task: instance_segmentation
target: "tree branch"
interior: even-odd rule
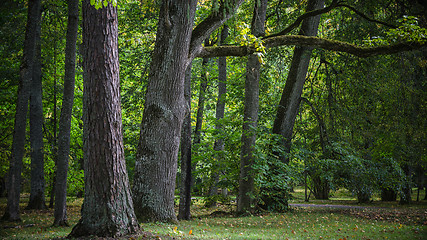
[[[367,20],[371,22],[373,22],[392,28],[398,28],[395,25],[380,21],[369,17],[360,11],[351,6],[346,4],[341,4],[341,3],[336,7],[345,7],[349,9],[358,15]]]
[[[307,12],[298,17],[294,22],[283,30],[281,32],[264,37],[264,39],[275,37],[282,35],[284,35],[288,33],[294,29],[299,26],[304,19],[322,14],[326,13],[337,7],[339,3],[338,0],[333,0],[331,4],[327,7],[320,9],[315,10]]]
[[[202,49],[202,44],[205,39],[209,37],[210,34],[218,28],[230,18],[241,4],[245,1],[243,0],[229,0],[225,1],[222,1],[218,11],[213,12],[205,19],[194,28],[192,35],[189,54],[190,58],[196,56]]]
[[[286,36],[280,36],[269,38],[264,40],[264,45],[266,48],[270,48],[282,46],[292,46],[290,45],[318,48],[339,52],[345,52],[360,57],[367,57],[379,55],[393,54],[399,52],[415,50],[427,46],[426,42],[424,44],[417,42],[405,42],[382,46],[372,47],[364,47],[340,41],[324,39],[316,37],[303,36],[299,35],[290,35]],[[246,56],[256,52],[255,46],[220,46],[216,47],[203,47],[196,57],[209,57],[232,56]]]
[[[282,35],[284,35],[288,33],[299,26],[304,19],[315,16],[317,15],[326,13],[336,8],[343,7],[350,9],[352,11],[363,18],[371,22],[374,22],[392,28],[397,28],[396,26],[391,24],[374,19],[369,17],[360,11],[349,5],[337,0],[333,0],[331,4],[327,7],[307,12],[298,17],[293,23],[280,32],[278,33],[267,36],[264,39],[275,37]]]

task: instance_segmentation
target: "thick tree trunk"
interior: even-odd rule
[[[11,156],[8,177],[8,194],[7,205],[3,220],[12,221],[20,221],[19,206],[21,186],[21,182],[22,162],[24,154],[27,115],[33,69],[33,63],[35,54],[37,25],[40,23],[39,14],[41,9],[40,0],[30,0],[28,6],[28,14],[25,39],[24,46],[23,57],[20,70],[20,83],[18,91],[18,97],[16,105],[15,121]]]
[[[75,76],[76,48],[76,44],[78,28],[79,8],[79,0],[68,0],[68,24],[66,40],[65,59],[65,65],[64,88],[61,115],[59,125],[57,163],[55,195],[55,208],[54,217],[55,217],[53,225],[58,226],[67,226],[66,195],[67,197],[67,177],[70,146],[70,136],[72,112],[74,98]]]
[[[229,19],[243,0],[227,1],[227,5],[222,1],[218,11],[213,12],[197,26],[193,30],[193,23],[197,2],[196,0],[185,1],[181,0],[166,0],[161,3],[155,49],[152,61],[141,128],[140,139],[135,167],[134,192],[135,209],[139,218],[144,221],[177,221],[174,212],[174,195],[176,176],[178,151],[183,119],[189,108],[184,98],[184,82],[185,70],[194,57],[198,55],[202,49],[202,42],[216,29]]]
[[[253,163],[253,154],[256,138],[256,134],[255,130],[257,127],[259,103],[259,81],[261,65],[257,55],[253,54],[248,57],[246,68],[245,95],[245,104],[243,120],[242,144],[240,160],[239,193],[238,192],[237,212],[245,212],[251,209],[252,197],[254,186],[254,180],[252,167]],[[265,34],[264,28],[266,16],[266,12],[268,1],[266,0],[262,0],[255,3],[251,29],[253,35],[259,37]]]
[[[196,0],[186,1],[181,0],[177,1],[163,1],[161,6],[155,48],[152,61],[145,103],[135,169],[135,176],[133,189],[136,214],[141,221],[154,221],[173,222],[177,220],[174,211],[174,196],[177,166],[177,159],[183,120],[189,108],[184,96],[184,86],[185,72],[191,61],[189,57],[189,41],[191,37],[196,4]]]
[[[110,3],[105,7],[98,9],[91,5],[89,0],[84,0],[83,5],[83,27],[84,61],[84,147],[85,195],[81,214],[81,218],[70,234],[71,237],[94,235],[104,237],[116,237],[138,232],[139,226],[134,212],[124,156],[120,96],[119,64],[118,51],[118,32],[117,9]]]
[[[190,220],[191,216],[190,212],[191,200],[192,171],[191,144],[191,135],[192,131],[191,122],[191,110],[190,108],[183,122],[181,141],[181,180],[180,197],[178,215],[178,220]],[[185,76],[184,95],[188,105],[191,106],[191,63],[187,68]]]
[[[293,58],[287,80],[282,94],[273,127],[273,134],[280,134],[283,138],[283,144],[285,148],[285,152],[289,153],[290,152],[293,129],[300,102],[300,99],[305,81],[309,63],[311,56],[312,48],[306,47],[295,47]],[[300,32],[301,35],[310,36],[316,36],[320,19],[320,15],[311,17],[303,21]],[[307,4],[306,12],[321,8],[324,6],[324,0],[309,0]],[[289,158],[286,156],[279,156],[284,162],[288,162]],[[276,155],[280,155],[277,152]]]
[[[41,54],[41,44],[40,40],[41,28],[41,23],[37,24],[36,35],[36,44],[33,69],[33,74],[30,93],[30,131],[31,153],[31,180],[30,197],[29,202],[26,208],[29,209],[46,209],[45,198],[45,189],[44,166],[43,141],[43,121],[42,86],[42,77]],[[41,19],[41,12],[40,10],[38,19]]]

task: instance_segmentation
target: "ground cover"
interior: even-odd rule
[[[379,203],[375,201],[367,205],[360,205],[347,193],[341,195],[339,200],[310,200],[309,206],[297,207],[293,204],[308,204],[301,198],[301,189],[297,189],[291,202],[291,211],[284,213],[276,213],[260,212],[241,217],[234,217],[232,210],[236,206],[232,203],[221,203],[212,208],[204,208],[202,198],[195,198],[193,202],[192,211],[193,220],[189,221],[182,221],[177,224],[153,223],[146,223],[140,224],[146,232],[136,236],[131,236],[123,239],[427,239],[427,202],[423,201],[405,206],[401,206],[394,203]],[[18,223],[1,222],[0,239],[46,239],[63,238],[70,232],[73,225],[77,223],[80,216],[80,209],[83,199],[70,198],[68,202],[68,214],[70,227],[51,227],[53,220],[53,210],[33,211],[23,210],[28,200],[28,195],[23,195],[23,200],[21,206],[22,222]],[[6,201],[3,197],[0,201],[0,211],[4,212]],[[347,207],[324,207],[331,204]]]

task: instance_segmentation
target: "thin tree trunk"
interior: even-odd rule
[[[49,204],[49,208],[53,208],[54,207],[56,187],[57,157],[57,103],[57,74],[56,59],[57,39],[55,39],[53,61],[55,66],[54,69],[54,75],[53,96],[53,117],[51,121],[53,126],[53,137],[52,146],[53,158],[55,162],[55,170],[53,171],[53,175],[51,185],[50,197]]]
[[[120,95],[119,63],[118,50],[118,29],[117,8],[110,3],[106,6],[98,9],[91,5],[89,0],[84,0],[83,5],[83,28],[84,62],[84,149],[85,195],[81,214],[81,218],[70,234],[71,237],[76,237],[94,235],[102,237],[116,237],[135,233],[140,229],[134,212],[124,155]]]
[[[259,100],[259,81],[261,65],[257,55],[253,54],[248,57],[246,68],[245,95],[245,104],[243,120],[242,144],[240,160],[239,193],[238,192],[237,212],[247,212],[251,207],[254,184],[254,179],[252,171],[253,159],[253,154],[256,138],[256,132],[258,118]],[[264,27],[268,2],[267,0],[262,0],[255,3],[251,29],[253,35],[259,37],[264,35],[265,31]]]
[[[30,131],[31,153],[31,180],[30,197],[29,202],[26,208],[29,209],[46,209],[45,198],[45,189],[44,166],[43,141],[43,117],[42,94],[42,77],[41,54],[41,42],[40,42],[41,26],[40,21],[37,25],[36,34],[36,47],[34,59],[33,72],[30,94]],[[42,12],[40,10],[38,19],[41,19]]]
[[[147,90],[135,168],[135,176],[133,189],[136,214],[141,221],[152,221],[173,222],[177,221],[174,211],[174,196],[176,177],[178,152],[181,135],[182,122],[189,107],[184,97],[184,90],[185,72],[191,61],[188,56],[190,44],[187,40],[191,38],[195,9],[197,0],[181,1],[163,1],[161,6],[155,48],[153,56]]]
[[[273,127],[273,134],[280,134],[283,138],[283,143],[286,153],[290,152],[293,129],[299,106],[303,87],[306,79],[306,76],[311,56],[312,48],[306,47],[295,47],[293,58],[287,80],[282,94]],[[303,21],[301,26],[300,35],[311,36],[316,36],[320,19],[320,15],[308,18]],[[324,0],[309,0],[307,4],[306,12],[321,8],[324,6]],[[289,162],[289,158],[286,156],[278,156],[285,162]],[[282,155],[278,153],[274,153],[277,155]]]
[[[196,117],[195,135],[194,139],[194,143],[196,144],[200,144],[201,140],[201,131],[203,122],[204,108],[206,96],[207,82],[207,66],[209,59],[207,58],[203,58],[202,63],[202,72],[200,78],[200,85],[198,103],[198,107]],[[209,41],[205,41],[205,46],[207,45],[206,42],[208,42]]]
[[[22,162],[24,154],[27,115],[33,69],[33,63],[35,54],[37,25],[40,23],[40,13],[41,9],[40,0],[30,0],[28,6],[28,14],[25,39],[24,46],[23,57],[20,70],[20,83],[18,91],[18,97],[16,105],[15,121],[11,155],[8,177],[8,194],[6,211],[3,216],[3,220],[12,221],[20,221],[19,206],[21,186],[21,182]]]
[[[191,144],[191,135],[192,131],[191,122],[191,109],[189,109],[183,123],[181,141],[181,180],[180,197],[178,215],[178,220],[190,220],[191,216],[190,212],[191,200],[192,171]],[[185,76],[185,83],[184,96],[190,108],[191,108],[191,63],[187,68]]]
[[[64,89],[63,94],[62,108],[59,125],[59,127],[57,161],[56,160],[57,167],[56,176],[54,221],[53,225],[58,226],[68,226],[67,219],[66,203],[67,189],[67,177],[70,146],[70,136],[72,112],[74,97],[75,77],[76,45],[78,28],[79,8],[79,0],[68,0],[68,24],[66,40],[65,59]]]
[[[227,87],[227,62],[226,57],[218,57],[218,95],[216,107],[216,124],[215,126],[217,137],[214,144],[214,149],[216,157],[215,167],[216,171],[214,171],[212,176],[213,182],[209,194],[210,196],[217,195],[218,188],[217,184],[218,184],[220,174],[219,169],[221,169],[224,161],[224,157],[223,153],[224,149],[224,142],[222,134],[223,125],[220,121],[224,118],[225,112],[225,107]],[[220,45],[224,45],[228,34],[229,27],[226,25],[224,25],[220,35]],[[212,205],[216,204],[216,202],[212,202]]]

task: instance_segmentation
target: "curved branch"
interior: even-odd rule
[[[190,50],[189,52],[190,58],[197,55],[197,53],[201,50],[203,41],[208,38],[210,34],[218,28],[230,18],[241,4],[242,4],[244,0],[230,0],[226,1],[222,1],[218,11],[213,12],[193,29],[190,46]]]
[[[340,41],[324,39],[316,37],[303,36],[299,35],[290,35],[288,36],[280,36],[269,38],[264,40],[264,45],[266,48],[270,48],[282,46],[292,46],[290,45],[318,48],[339,52],[345,52],[360,57],[367,57],[379,55],[393,54],[399,52],[415,50],[427,46],[427,43],[411,42],[405,42],[382,46],[372,47],[364,47]],[[256,52],[255,46],[220,46],[216,47],[203,47],[196,57],[208,57],[231,56],[246,56]]]
[[[395,25],[380,21],[369,17],[360,11],[359,11],[355,8],[349,5],[345,4],[338,4],[337,8],[338,7],[345,7],[349,9],[355,13],[368,21],[376,23],[392,28],[398,28]]]
[[[371,22],[374,22],[392,28],[397,28],[397,26],[384,22],[371,18],[366,15],[360,11],[349,5],[338,1],[339,0],[333,0],[331,4],[327,7],[307,12],[298,17],[294,22],[283,30],[281,32],[264,37],[264,39],[275,37],[282,35],[284,35],[288,33],[299,26],[304,19],[315,16],[317,15],[326,13],[336,8],[343,7],[350,9],[352,11],[363,18]]]
[[[333,0],[333,1],[329,6],[324,8],[311,11],[305,13],[300,16],[290,25],[280,32],[275,34],[272,34],[268,36],[264,37],[264,39],[270,38],[278,36],[287,34],[288,33],[300,25],[303,20],[307,18],[326,13],[337,7],[339,3],[338,0]]]

